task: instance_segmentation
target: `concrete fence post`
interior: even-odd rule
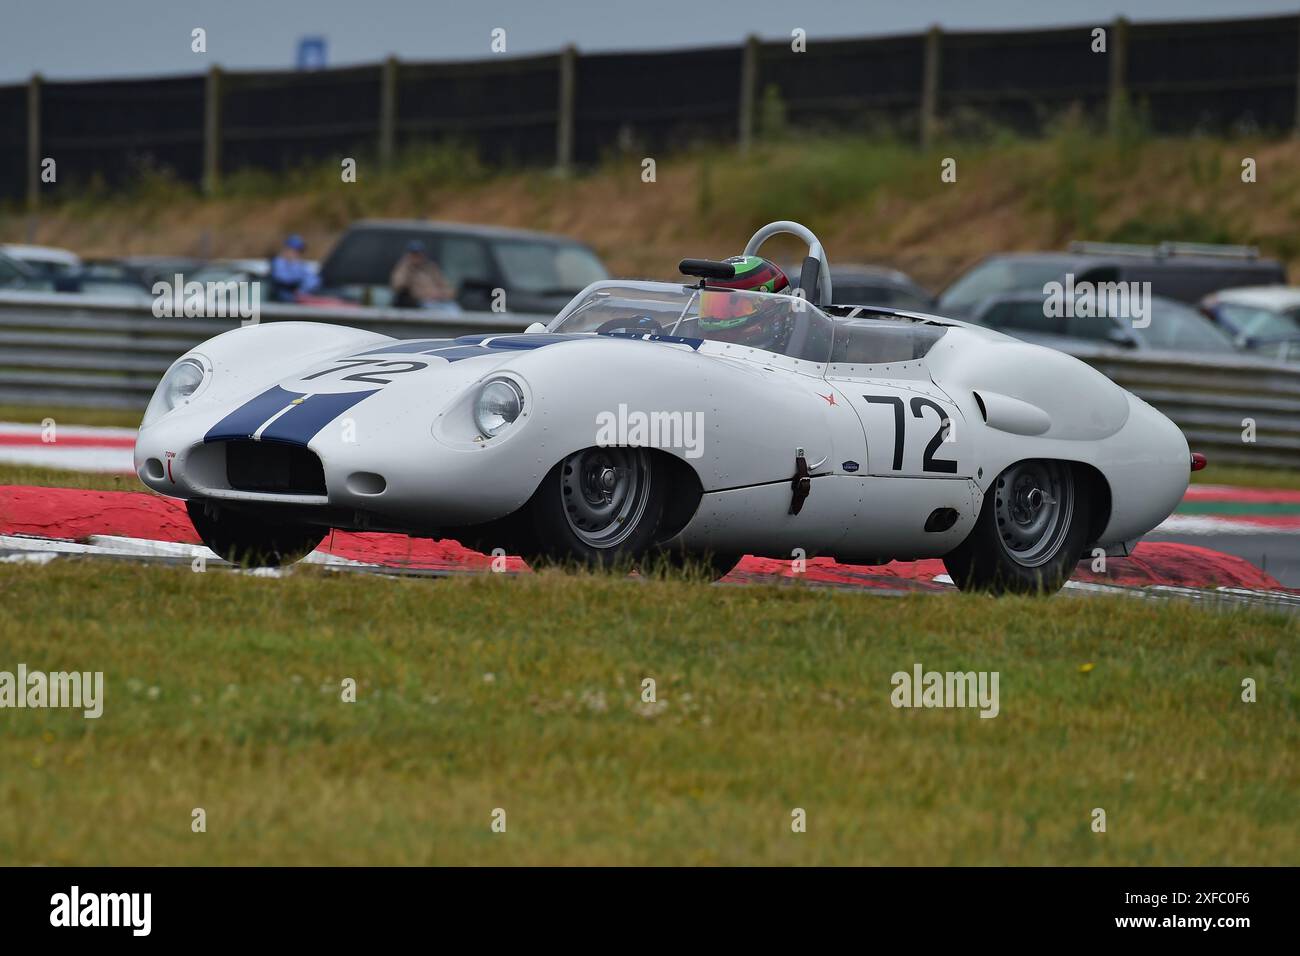
[[[1112,26],[1108,46],[1109,66],[1108,105],[1108,127],[1111,134],[1117,133],[1127,110],[1127,64],[1129,29],[1129,23],[1124,17],[1117,17]]]
[[[34,73],[29,80],[27,91],[27,205],[29,209],[34,210],[39,206],[41,179],[41,89],[43,81],[40,73]]]
[[[749,152],[754,142],[756,106],[758,94],[758,82],[760,42],[758,37],[751,34],[747,38],[742,49],[738,128],[738,139],[740,151],[743,155]]]
[[[925,41],[921,98],[920,125],[921,147],[928,150],[933,144],[937,130],[939,92],[941,72],[942,32],[938,25],[933,25],[928,32]]]
[[[566,175],[572,171],[574,160],[574,148],[576,129],[576,68],[577,50],[572,44],[561,50],[559,61],[559,78],[556,133],[556,172]]]
[[[1294,135],[1300,136],[1300,69],[1297,70],[1296,112],[1294,122]],[[1297,22],[1297,43],[1299,49],[1300,47],[1300,19]],[[1300,61],[1300,56],[1297,60]]]
[[[387,171],[391,169],[395,157],[399,63],[397,57],[390,55],[382,65],[378,151],[381,170]]]
[[[208,72],[205,85],[204,129],[203,138],[203,192],[208,195],[216,193],[220,187],[221,171],[221,100],[222,72],[219,66],[213,65]]]

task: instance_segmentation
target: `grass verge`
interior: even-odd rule
[[[281,579],[100,563],[59,562],[42,568],[9,566],[0,576],[0,669],[104,671],[104,714],[98,721],[57,710],[0,710],[0,858],[11,864],[546,864],[1293,864],[1300,862],[1296,754],[1300,753],[1294,617],[1115,599],[998,600],[953,596],[892,599],[800,587],[735,587],[552,574],[511,578],[491,575],[434,581],[330,576],[305,568]],[[927,669],[1000,672],[1000,715],[982,720],[974,710],[893,709],[890,676],[919,662]],[[1259,703],[1241,702],[1241,681],[1257,681]],[[791,832],[792,809],[807,811],[807,833]],[[207,833],[191,833],[191,811],[206,810]],[[1095,807],[1107,812],[1107,832],[1089,829]],[[342,680],[357,681],[356,703],[341,701]],[[505,834],[489,829],[495,808],[507,811]],[[641,700],[645,679],[656,681],[656,703]]]
[[[0,422],[38,424],[51,417],[57,424],[88,426],[138,428],[143,413],[139,410],[126,410],[122,409],[10,404],[0,404]]]

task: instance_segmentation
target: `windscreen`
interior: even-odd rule
[[[809,302],[796,296],[721,289],[702,289],[665,283],[642,283],[634,285],[600,285],[592,287],[570,304],[553,325],[550,331],[666,335],[746,346],[817,363],[825,363],[830,355],[833,321]]]

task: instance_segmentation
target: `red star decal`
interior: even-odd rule
[[[836,406],[835,393],[833,392],[827,395],[822,395],[818,392],[818,397],[820,397],[827,401],[829,406]]]

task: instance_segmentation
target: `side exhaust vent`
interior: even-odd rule
[[[934,510],[927,519],[924,526],[924,531],[931,533],[947,531],[955,524],[959,516],[957,511],[952,508],[943,507]]]

